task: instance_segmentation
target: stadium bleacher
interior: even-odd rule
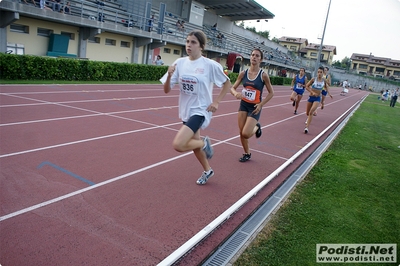
[[[218,29],[219,30],[212,29],[212,26],[205,24],[201,26],[185,21],[185,27],[183,31],[179,30],[176,25],[177,20],[185,20],[178,16],[169,12],[165,12],[164,20],[163,24],[158,22],[158,9],[153,7],[151,13],[156,15],[153,27],[150,32],[159,34],[160,41],[166,39],[170,42],[177,44],[182,44],[182,39],[192,30],[203,30],[207,36],[207,50],[225,55],[232,51],[240,54],[245,58],[250,59],[250,51],[254,48],[259,48],[264,52],[265,58],[268,64],[273,64],[282,67],[287,67],[297,69],[302,66],[288,55],[278,51],[269,46],[235,33]],[[136,28],[141,31],[147,31],[148,20],[145,16],[129,12],[117,1],[81,0],[68,0],[71,4],[71,15],[85,19],[96,21],[103,23],[111,28],[114,25],[128,28]],[[25,5],[25,0],[5,0],[3,1],[18,2]],[[46,4],[50,10],[52,6],[51,1],[47,1]],[[67,0],[62,0],[60,5],[64,6]],[[217,34],[223,34],[224,38],[219,39]],[[28,5],[32,3],[26,0]],[[271,58],[269,54],[273,55]]]

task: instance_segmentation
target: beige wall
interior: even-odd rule
[[[297,43],[289,42],[279,42],[279,44],[280,44],[288,49],[288,50],[296,52],[299,52],[301,45]],[[295,47],[294,51],[292,48],[291,50],[291,47]]]
[[[184,47],[176,45],[170,44],[165,45],[167,46],[160,47],[160,54],[164,63],[164,65],[170,65],[177,59],[181,57],[182,57],[182,51],[184,51]],[[180,55],[174,54],[174,50],[178,50]],[[168,48],[170,51],[170,53],[165,52]],[[153,55],[153,59],[154,61],[154,56],[156,56],[156,54]]]
[[[131,62],[132,48],[133,46],[132,37],[126,36],[105,32],[95,36],[100,38],[100,43],[93,43],[88,41],[87,46],[87,50],[86,57],[91,60],[101,61],[116,62]],[[121,41],[129,42],[130,48],[121,47]],[[110,45],[106,44],[106,39],[115,40],[115,45]]]
[[[62,25],[46,21],[42,21],[29,18],[23,17],[14,23],[16,24],[29,26],[29,34],[24,33],[10,32],[10,26],[7,27],[7,42],[12,43],[23,44],[25,47],[25,54],[34,55],[45,56],[48,49],[49,37],[37,36],[37,28],[42,28],[52,30],[56,34],[60,34],[62,30],[64,32],[74,33],[75,37],[75,40],[69,40],[68,53],[73,54],[77,54],[78,48],[78,28],[76,27],[66,25]]]
[[[308,50],[306,56],[308,58],[316,60],[316,58],[317,60],[318,50]],[[322,51],[323,56],[324,60],[327,60],[329,65],[333,64],[332,63],[332,57],[334,56],[330,56],[331,54],[330,52]],[[317,55],[315,56],[311,56],[311,53],[316,53]]]
[[[138,61],[135,63],[141,64],[143,62],[144,54],[145,47],[143,46],[140,47],[135,49],[138,49]]]
[[[65,25],[23,17],[14,24],[29,26],[29,34],[10,31],[10,26],[7,27],[7,41],[10,43],[24,44],[25,48],[25,54],[34,55],[45,56],[48,49],[49,37],[39,36],[37,34],[38,27],[51,30],[56,34],[63,32],[74,33],[74,40],[69,40],[68,53],[78,55],[79,33],[79,28],[73,26]],[[119,62],[131,62],[132,48],[133,46],[132,37],[119,35],[110,33],[102,33],[102,34],[95,36],[100,38],[100,44],[88,42],[86,57],[91,60]],[[112,39],[116,41],[116,45],[114,46],[105,44],[106,39]],[[129,42],[130,46],[129,48],[121,47],[121,41]],[[143,55],[143,48],[141,48],[139,54]],[[140,60],[142,59],[140,55]]]
[[[79,43],[79,27],[64,25],[47,21],[43,21],[31,18],[22,17],[14,24],[29,26],[29,33],[19,33],[10,31],[10,26],[7,27],[7,42],[19,44],[23,44],[25,48],[25,54],[32,55],[45,56],[48,49],[49,37],[38,36],[37,33],[38,28],[53,30],[53,33],[58,34],[62,32],[66,32],[74,34],[74,40],[69,40],[68,53],[78,55]],[[88,41],[86,57],[91,60],[117,62],[131,62],[132,53],[134,45],[132,36],[127,36],[106,32],[104,32],[95,36],[100,38],[100,43],[94,43]],[[164,47],[160,47],[160,54],[165,64],[166,65],[170,65],[177,59],[181,57],[185,47],[183,42],[182,46],[178,45],[168,44]],[[139,63],[143,62],[145,48],[143,46],[138,48],[138,61]],[[129,48],[121,47],[121,41],[129,42],[130,46]],[[106,45],[106,39],[115,40],[115,45]],[[226,59],[222,58],[218,60],[224,68],[226,64]],[[165,48],[170,48],[170,53],[165,53]],[[174,50],[179,51],[179,54],[174,54]]]
[[[389,72],[390,70],[390,74],[389,76],[393,76],[396,78],[400,77],[399,75],[397,75],[393,74],[396,72],[400,72],[400,68],[398,68],[390,66],[375,64],[364,61],[360,61],[353,58],[351,66],[351,69],[354,70],[358,73],[362,72],[365,73],[382,76],[388,76],[388,70]],[[376,68],[382,68],[384,69],[383,73],[381,72],[377,72]],[[360,65],[367,65],[367,68],[360,68]],[[371,68],[373,68],[371,73],[370,71]],[[355,65],[358,67],[354,68],[354,66]]]

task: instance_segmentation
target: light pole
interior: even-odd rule
[[[317,57],[317,61],[315,67],[314,73],[314,77],[316,77],[318,68],[320,64],[320,59],[322,51],[323,44],[325,32],[328,18],[330,8],[331,0],[329,0],[329,4],[326,17],[323,33],[321,40],[321,42],[318,53]]]

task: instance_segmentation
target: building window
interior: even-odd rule
[[[105,44],[106,45],[116,46],[116,40],[111,39],[107,39],[106,37]]]
[[[23,44],[7,43],[7,53],[11,54],[24,55],[25,53],[24,49],[24,45]]]
[[[366,69],[369,67],[367,65],[363,64],[359,64],[359,69]]]
[[[121,47],[129,48],[130,46],[130,42],[122,41],[121,42]]]
[[[164,53],[166,53],[170,54],[171,53],[171,49],[169,48],[164,48]]]
[[[394,70],[393,75],[398,76],[400,76],[400,71],[395,71]]]
[[[297,51],[297,46],[290,46],[290,50]]]
[[[100,37],[90,37],[89,39],[88,37],[88,42],[93,43],[98,43],[99,45],[100,41]]]
[[[75,40],[75,34],[73,33],[65,32],[61,31],[61,35],[68,36],[70,40]]]
[[[41,28],[38,28],[37,30],[37,34],[38,36],[49,37],[53,32],[53,30]]]
[[[173,54],[176,55],[180,55],[180,50],[178,50],[174,49]]]
[[[10,30],[11,32],[24,33],[29,34],[29,26],[17,24],[11,24],[10,26]]]
[[[317,57],[317,53],[316,52],[312,52],[311,51],[310,56],[315,57]]]

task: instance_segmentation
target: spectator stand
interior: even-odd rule
[[[255,41],[234,32],[224,31],[221,29],[212,29],[212,25],[197,25],[189,22],[172,13],[165,12],[164,23],[158,22],[159,14],[159,9],[152,8],[151,13],[155,15],[154,27],[152,28],[152,32],[156,32],[160,34],[160,40],[168,40],[168,43],[183,44],[182,39],[185,39],[187,33],[193,30],[203,30],[206,34],[208,39],[207,44],[207,50],[213,52],[223,57],[227,56],[229,52],[235,52],[240,53],[243,57],[243,62],[248,63],[251,50],[255,47],[259,48],[263,51],[265,55],[272,54],[272,58],[265,57],[265,61],[268,65],[291,69],[295,70],[300,68],[301,66],[285,54],[268,46],[268,41],[264,44]],[[148,33],[143,31],[147,25],[148,19],[142,15],[134,14],[123,9],[117,2],[111,1],[87,0],[70,0],[70,5],[71,15],[95,21],[103,24],[102,29],[106,31],[109,29],[123,32],[125,27],[129,30],[135,27],[141,31],[135,31],[135,35],[147,35]],[[176,26],[177,20],[185,20],[185,27],[183,31],[178,30]],[[24,0],[4,0],[6,1],[24,3]],[[221,40],[217,37],[219,33],[225,36]],[[101,27],[93,23],[87,23],[93,27]],[[61,0],[62,7],[66,4],[67,0]],[[26,0],[29,6],[34,4],[29,2],[31,0]],[[46,4],[52,4],[50,0]],[[117,28],[118,24],[121,28]]]

